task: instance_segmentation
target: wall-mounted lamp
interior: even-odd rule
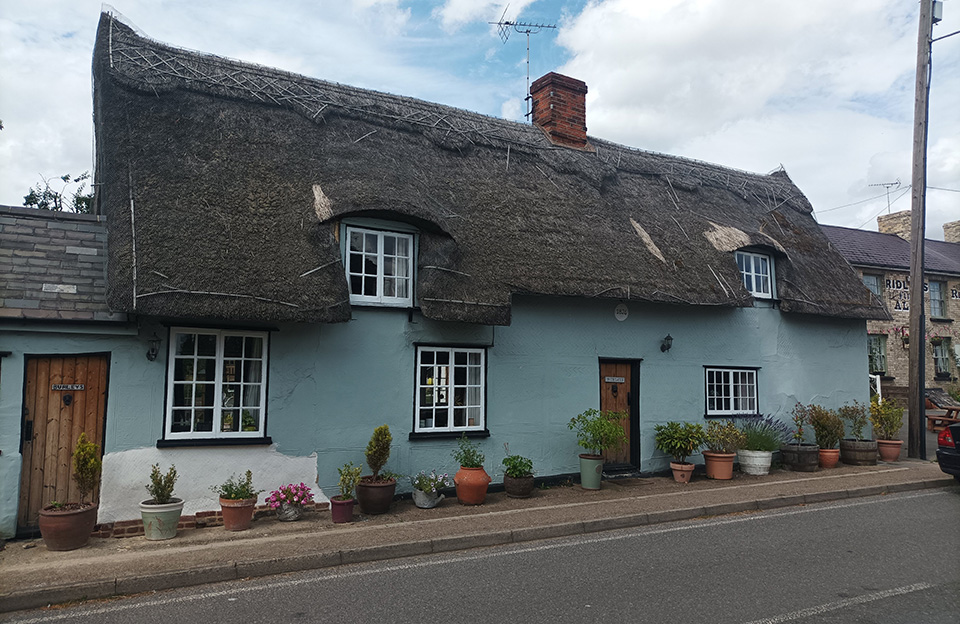
[[[158,355],[161,339],[157,335],[155,331],[149,341],[150,346],[146,354],[146,358],[150,361],[155,361]]]
[[[665,352],[670,350],[672,346],[673,340],[672,336],[668,334],[663,340],[660,348],[661,352]]]

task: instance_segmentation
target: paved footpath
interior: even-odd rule
[[[388,514],[377,516],[356,515],[351,524],[332,524],[328,511],[308,513],[300,521],[283,523],[270,516],[257,519],[249,531],[227,532],[220,527],[182,530],[175,539],[149,542],[142,537],[94,539],[84,548],[68,552],[47,552],[41,540],[11,541],[0,554],[0,612],[33,608],[74,600],[93,599],[311,569],[550,538],[725,514],[737,513],[928,488],[954,488],[960,496],[960,487],[934,463],[907,459],[896,463],[862,467],[846,466],[806,474],[777,470],[763,478],[737,473],[732,481],[712,481],[698,474],[690,484],[676,484],[668,477],[635,478],[604,481],[600,491],[586,491],[577,486],[538,489],[530,499],[510,499],[501,492],[491,493],[483,506],[467,507],[447,499],[435,510],[418,510],[409,499],[395,502]]]

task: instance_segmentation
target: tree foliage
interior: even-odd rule
[[[59,183],[41,176],[41,181],[34,186],[24,198],[24,206],[53,211],[64,211],[85,214],[89,214],[92,210],[93,192],[86,193],[87,181],[90,177],[89,172],[85,172],[75,177],[67,174],[58,177]],[[59,190],[50,185],[60,186]]]

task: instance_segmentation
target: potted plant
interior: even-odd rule
[[[844,436],[845,430],[844,423],[836,411],[827,409],[817,405],[811,405],[809,412],[809,421],[814,430],[815,441],[819,448],[819,464],[821,468],[828,469],[836,467],[839,459],[840,450],[836,448],[839,441]]]
[[[257,502],[258,494],[264,490],[254,490],[252,483],[252,472],[248,469],[243,480],[237,479],[232,475],[221,485],[211,487],[211,490],[218,494],[222,512],[224,528],[229,531],[240,531],[249,529],[252,522],[254,508]]]
[[[41,535],[48,550],[63,551],[78,549],[86,544],[96,524],[99,504],[85,500],[97,486],[100,480],[101,464],[98,445],[88,440],[84,432],[78,438],[72,458],[73,478],[76,483],[80,502],[72,503],[61,503],[53,501],[39,511],[39,526]]]
[[[389,509],[394,497],[396,488],[396,478],[390,473],[380,474],[390,455],[392,438],[389,428],[386,424],[378,427],[374,430],[365,452],[366,461],[373,474],[361,477],[356,486],[356,499],[362,513],[374,515],[386,513]]]
[[[184,503],[181,499],[172,497],[175,482],[178,477],[175,465],[171,465],[165,475],[160,471],[159,464],[154,464],[151,469],[150,482],[146,488],[151,497],[139,503],[144,530],[144,535],[147,540],[162,540],[171,539],[176,536],[179,522]]]
[[[454,483],[458,500],[461,504],[470,505],[479,505],[485,501],[488,486],[491,479],[484,469],[483,464],[485,457],[476,445],[470,442],[465,433],[458,440],[458,447],[452,454],[461,467],[454,477]]]
[[[675,481],[679,483],[689,483],[695,465],[686,461],[687,457],[701,447],[705,441],[705,433],[701,424],[697,423],[683,423],[673,421],[655,426],[655,440],[656,448],[672,456],[674,460],[670,465]]]
[[[894,400],[888,399],[879,400],[874,396],[871,401],[869,420],[877,437],[878,452],[882,461],[887,462],[893,462],[898,461],[903,443],[899,436],[903,420],[903,409]]]
[[[602,453],[625,442],[627,437],[620,422],[628,416],[622,412],[604,412],[591,408],[571,419],[567,428],[576,432],[578,445],[589,452],[579,454],[581,483],[582,489],[600,489],[601,485],[603,462]]]
[[[790,433],[784,423],[769,416],[764,416],[759,418],[751,418],[741,423],[738,427],[744,436],[743,446],[738,451],[738,457],[741,471],[747,474],[760,476],[768,474],[772,461],[773,452],[778,450],[790,437]]]
[[[704,458],[706,474],[708,478],[723,480],[732,479],[733,475],[733,464],[738,449],[743,445],[745,440],[743,434],[732,421],[728,420],[724,422],[714,420],[709,422],[705,434],[705,450],[701,452]]]
[[[310,488],[302,482],[298,484],[290,484],[282,486],[270,494],[265,501],[271,508],[276,510],[278,521],[294,521],[300,519],[304,510],[304,505],[313,501],[313,495]]]
[[[355,489],[361,477],[362,467],[353,465],[351,460],[338,469],[339,477],[338,485],[340,494],[330,498],[331,514],[333,523],[347,523],[352,520],[353,510],[355,501],[354,496]]]
[[[518,498],[529,498],[534,490],[533,461],[519,455],[510,455],[508,444],[504,443],[504,447],[507,454],[502,461],[504,468],[504,474],[503,483],[505,492],[509,497]]]
[[[794,423],[793,442],[782,445],[780,450],[783,463],[788,469],[795,471],[812,472],[817,469],[819,462],[819,445],[804,442],[805,425],[809,424],[810,407],[798,402],[791,413],[792,421]]]
[[[435,508],[443,499],[446,496],[440,492],[441,489],[451,487],[452,484],[447,473],[439,474],[435,471],[431,471],[428,475],[425,471],[421,471],[415,476],[410,478],[413,488],[412,496],[415,504],[418,508],[425,509]]]
[[[838,409],[840,417],[848,423],[850,428],[850,436],[840,440],[840,459],[843,463],[853,465],[877,465],[877,443],[875,439],[863,439],[863,430],[868,420],[867,407],[855,400],[852,405],[844,405]]]

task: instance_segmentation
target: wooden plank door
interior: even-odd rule
[[[631,465],[631,440],[632,436],[631,417],[633,391],[632,393],[633,367],[632,362],[614,361],[600,361],[600,411],[615,411],[624,412],[627,416],[620,422],[628,436],[627,442],[603,453],[605,464],[618,465]]]
[[[21,436],[22,469],[18,514],[18,533],[35,531],[37,525],[38,511],[52,501],[77,502],[80,498],[72,475],[72,453],[81,432],[98,445],[102,456],[109,358],[108,354],[57,356],[27,356]],[[97,488],[92,494],[92,500],[97,501],[100,492]]]

